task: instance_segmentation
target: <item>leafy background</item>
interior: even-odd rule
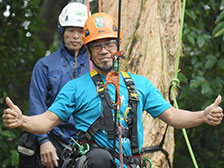
[[[181,70],[178,77],[181,81],[182,92],[178,102],[180,108],[194,110],[198,110],[202,109],[214,101],[218,94],[223,95],[224,79],[223,81],[224,67],[224,59],[223,55],[224,51],[224,0],[205,0],[199,1],[187,0],[183,37],[183,54],[180,65]],[[16,104],[26,113],[28,108],[28,96],[29,84],[33,67],[35,63],[38,59],[55,50],[58,44],[60,38],[57,30],[51,31],[55,34],[53,40],[48,44],[41,39],[40,33],[48,32],[47,25],[50,21],[43,20],[40,16],[43,11],[44,7],[46,1],[40,0],[0,0],[0,82],[0,116],[6,105],[4,101],[6,96],[11,97]],[[200,168],[224,168],[224,156],[223,123],[219,127],[214,127],[203,125],[199,127],[187,130],[198,164]],[[4,128],[1,117],[0,122],[0,168],[6,168],[17,167],[18,163],[18,154],[16,150],[17,143],[22,131],[21,129],[17,129],[9,130]],[[174,167],[178,168],[182,167],[186,168],[190,168],[194,167],[185,144],[181,130],[175,130],[175,138],[176,144],[174,160]],[[96,11],[97,5],[96,0],[91,2],[92,11]],[[55,0],[54,3],[62,3],[66,4],[66,1]]]
[[[208,0],[198,1],[188,0],[187,2],[183,35],[184,56],[181,58],[179,78],[181,82],[182,93],[179,100],[178,100],[180,108],[194,110],[204,109],[208,105],[212,103],[219,94],[223,96],[224,78],[224,59],[223,55],[224,51],[224,0]],[[187,130],[190,141],[191,141],[194,153],[199,166],[205,168],[219,168],[224,167],[224,157],[223,124],[217,127],[212,127],[205,124],[199,127],[190,129]],[[188,154],[184,139],[180,130],[175,131],[176,150],[174,158],[174,167],[180,167],[189,168],[194,167],[190,157]]]
[[[12,97],[22,108],[26,114],[28,107],[28,101],[27,103],[29,81],[34,64],[36,60],[44,55],[43,51],[43,43],[36,38],[35,32],[43,29],[44,21],[40,19],[39,14],[40,8],[38,8],[39,4],[39,0],[29,1],[20,1],[9,0],[5,1],[0,1],[0,60],[1,58],[0,65],[0,110],[1,116],[3,110],[6,106],[4,101],[5,95]],[[0,167],[15,167],[18,163],[18,154],[16,150],[16,146],[18,141],[18,138],[21,133],[21,129],[9,130],[4,128],[2,123],[2,119],[1,117],[0,134]]]

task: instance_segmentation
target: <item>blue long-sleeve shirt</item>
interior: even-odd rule
[[[73,70],[74,64],[74,53],[70,53],[67,49],[65,49],[62,43],[61,46],[53,53],[49,55],[38,60],[33,70],[32,76],[29,93],[29,115],[35,115],[40,114],[46,111],[54,101],[57,95],[61,89],[66,83],[74,78],[77,78],[86,73],[90,71],[89,58],[85,47],[83,46],[80,51],[77,57],[77,61],[75,70]],[[59,126],[55,127],[52,131],[55,135],[60,136],[68,143],[70,140],[70,138],[75,136],[76,132],[73,119],[72,120],[72,116],[67,123],[63,122]],[[39,144],[49,141],[47,133],[42,135],[36,135],[38,138]]]

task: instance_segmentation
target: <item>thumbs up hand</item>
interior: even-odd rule
[[[13,103],[9,97],[7,97],[6,100],[6,102],[9,108],[5,109],[3,112],[2,119],[3,117],[3,122],[5,126],[5,127],[10,128],[14,128],[22,126],[23,122],[23,120],[22,115],[23,117],[21,110],[15,105]]]
[[[219,125],[221,123],[223,116],[223,112],[222,108],[218,105],[221,103],[222,97],[219,95],[214,102],[214,103],[207,107],[204,111],[204,121],[210,125],[215,126]]]

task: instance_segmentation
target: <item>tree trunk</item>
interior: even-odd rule
[[[45,27],[46,31],[42,32],[38,32],[37,37],[38,35],[39,39],[45,43],[45,48],[46,50],[49,49],[49,48],[52,43],[54,39],[54,35],[55,33],[58,29],[58,17],[61,11],[64,7],[69,1],[70,0],[62,0],[64,1],[58,0],[45,0],[44,2],[43,0],[42,8],[43,8],[40,14],[40,17],[46,21],[46,23]]]
[[[168,92],[169,84],[175,73],[175,66],[177,54],[178,42],[180,26],[181,8],[181,0],[127,0],[122,2],[121,23],[121,28],[123,35],[121,49],[124,49],[126,53],[126,59],[121,61],[121,66],[123,70],[127,70],[131,72],[145,76],[152,81],[152,82],[161,92],[166,99],[168,96]],[[143,116],[144,132],[144,147],[155,145],[159,145],[163,136],[166,127],[165,123],[157,119],[153,119],[144,112]],[[168,126],[168,130],[163,148],[168,151],[171,164],[173,160],[174,148],[174,129]],[[152,168],[163,168],[168,167],[167,161],[164,154],[161,152],[155,152],[152,154],[148,155],[153,164]],[[112,1],[102,0],[102,9],[103,11],[112,15],[117,19],[118,13],[118,1]]]

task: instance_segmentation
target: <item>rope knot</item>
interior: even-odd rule
[[[173,78],[170,83],[170,85],[174,87],[174,88],[178,88],[176,87],[180,85],[180,80],[177,78]]]
[[[169,100],[171,105],[174,105],[174,101],[176,101],[176,100],[180,95],[181,89],[179,85],[180,85],[180,80],[177,78],[173,78],[170,83],[169,90]],[[177,96],[175,96],[174,90],[172,88],[176,89],[177,91]],[[171,98],[172,96],[171,95],[171,91],[173,94],[173,99]]]

